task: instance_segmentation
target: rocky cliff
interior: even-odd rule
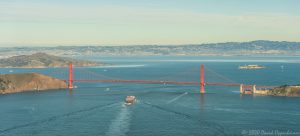
[[[294,97],[295,96],[300,97],[300,86],[292,86],[284,85],[286,86],[277,87],[273,89],[269,90],[267,94],[269,95],[280,96],[290,96]]]
[[[28,91],[39,91],[55,89],[60,89],[67,88],[67,84],[64,81],[51,77],[40,74],[34,73],[23,73],[21,74],[8,74],[0,75],[0,94],[14,93]]]

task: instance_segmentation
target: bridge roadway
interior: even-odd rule
[[[71,62],[69,65],[69,79],[64,81],[69,83],[69,88],[73,88],[73,82],[94,82],[119,83],[134,83],[153,84],[168,84],[187,85],[191,85],[200,86],[201,93],[204,93],[204,86],[239,86],[242,88],[247,88],[255,86],[256,85],[244,85],[237,83],[213,83],[205,82],[204,77],[204,66],[205,65],[201,64],[200,73],[200,82],[196,82],[180,81],[173,81],[155,80],[134,80],[116,79],[104,79],[100,80],[86,79],[73,79],[73,66]],[[275,88],[272,86],[260,86],[260,88]]]
[[[177,81],[168,81],[152,80],[75,80],[77,79],[73,80],[73,82],[105,82],[110,83],[108,82],[114,83],[112,82],[125,83],[136,83],[153,84],[170,84],[187,85],[195,85],[199,86],[201,84],[198,82],[193,82]],[[240,86],[240,84],[234,84],[218,83],[205,83],[206,86]]]
[[[200,86],[200,83],[198,82],[194,82],[176,81],[170,81],[152,80],[124,80],[120,79],[108,80],[92,80],[76,79],[72,81],[75,82],[95,82],[112,83],[134,83],[151,84],[169,84],[186,85],[191,85]],[[205,86],[239,86],[242,84],[232,83],[211,83],[207,82],[206,81]],[[277,86],[275,86],[257,86],[257,88],[273,88]],[[243,85],[246,87],[252,87],[252,85]],[[67,82],[69,81],[65,80],[63,81]]]

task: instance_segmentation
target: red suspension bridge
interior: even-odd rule
[[[108,79],[74,79],[74,75],[73,66],[70,62],[68,70],[68,79],[64,81],[68,82],[68,88],[70,89],[74,88],[74,82],[93,82],[112,83],[133,83],[152,84],[165,84],[184,85],[188,85],[199,86],[200,92],[202,94],[206,93],[205,92],[205,86],[240,86],[240,91],[241,93],[245,93],[245,91],[249,90],[252,92],[258,88],[266,88],[271,89],[269,88],[274,88],[274,86],[261,86],[249,85],[245,85],[238,83],[226,83],[216,82],[218,83],[212,82],[206,82],[205,79],[205,71],[203,63],[200,68],[200,74],[199,76],[200,82],[186,81],[182,81],[162,80],[143,80],[115,79],[109,79],[109,77],[106,78]],[[101,76],[101,78],[105,78],[105,76]]]

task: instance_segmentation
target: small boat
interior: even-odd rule
[[[129,105],[133,104],[136,100],[135,96],[127,96],[125,100],[125,105]]]

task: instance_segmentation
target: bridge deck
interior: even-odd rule
[[[151,80],[73,80],[73,82],[109,82],[114,83],[112,82],[127,83],[136,83],[153,84],[172,84],[189,85],[194,85],[198,86],[201,84],[198,82],[193,82],[177,81],[167,81]],[[206,86],[238,86],[241,84],[234,84],[218,83],[205,83]]]
[[[152,80],[88,80],[80,79],[76,80],[76,79],[72,81],[75,82],[95,82],[112,83],[134,83],[151,84],[169,84],[186,85],[191,85],[200,86],[200,84],[199,82],[195,82],[179,81],[170,81]],[[207,82],[206,81],[205,86],[240,86],[240,84],[228,83],[211,83]],[[273,88],[277,86],[275,86],[257,86],[257,88]],[[250,87],[253,85],[243,85],[246,87]],[[65,80],[66,82],[68,81],[66,80]]]

